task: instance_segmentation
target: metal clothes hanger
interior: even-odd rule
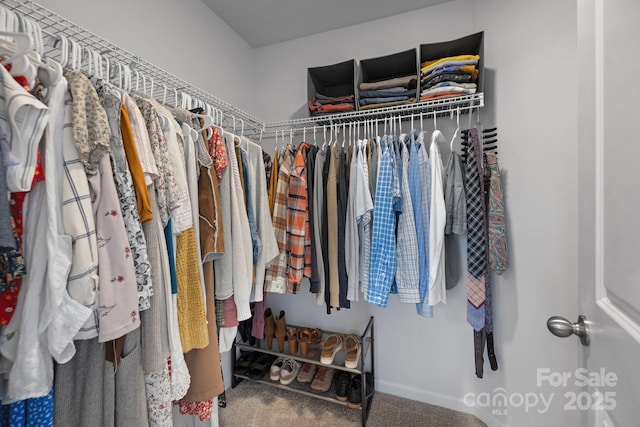
[[[166,103],[167,91],[168,89],[166,85],[164,84],[162,85],[164,90],[163,91],[162,103],[163,105],[167,105]]]
[[[326,126],[323,126],[323,143],[321,149],[325,149],[327,142],[327,130]]]
[[[457,126],[453,136],[450,143],[450,150],[453,154],[454,148],[454,143],[460,130],[460,107],[458,107],[457,110],[456,122]]]
[[[275,146],[274,150],[277,154],[278,150],[278,132],[276,129],[275,134]]]

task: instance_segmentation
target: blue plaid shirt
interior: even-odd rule
[[[417,313],[426,317],[432,317],[432,310],[430,306],[423,304],[428,295],[429,261],[429,242],[430,198],[431,179],[430,166],[426,150],[423,145],[413,140],[410,147],[409,174],[409,187],[412,200],[418,243],[419,267],[419,289],[421,302],[417,304]]]
[[[368,292],[366,296],[367,302],[382,307],[386,307],[391,286],[394,279],[396,267],[396,239],[395,234],[396,216],[392,204],[393,168],[391,160],[391,150],[387,143],[381,145],[382,153],[377,179],[371,251]]]

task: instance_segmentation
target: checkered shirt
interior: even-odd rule
[[[396,257],[395,248],[396,244],[395,231],[396,220],[392,204],[392,193],[393,179],[390,147],[385,144],[382,155],[377,178],[372,240],[368,291],[366,297],[367,302],[383,307],[386,307],[391,286],[394,278],[396,266]]]
[[[311,236],[309,219],[308,196],[305,161],[307,152],[310,145],[304,142],[299,145],[294,162],[294,167],[291,171],[290,177],[287,210],[287,238],[289,254],[288,293],[299,293],[303,276],[311,277]]]
[[[272,217],[275,235],[279,248],[279,255],[268,264],[265,279],[264,288],[266,292],[282,293],[286,293],[287,289],[287,252],[288,248],[287,229],[287,208],[289,189],[290,176],[294,161],[293,153],[290,149],[286,149],[278,173],[278,182],[276,192],[276,199]]]
[[[419,260],[416,256],[419,252],[413,203],[411,197],[409,185],[409,152],[404,141],[400,141],[402,168],[401,186],[402,206],[402,214],[399,216],[397,230],[397,242],[396,253],[397,257],[396,276],[396,280],[400,301],[407,303],[420,303],[419,282],[420,277],[419,270]]]

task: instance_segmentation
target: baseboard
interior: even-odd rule
[[[401,385],[385,381],[376,381],[376,390],[401,397],[443,407],[461,412],[469,413],[478,417],[490,427],[509,427],[504,422],[498,419],[486,409],[478,406],[469,406],[465,405],[461,398],[459,399],[444,395]]]

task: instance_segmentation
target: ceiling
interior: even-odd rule
[[[366,22],[443,3],[451,0],[258,0],[201,0],[253,47],[260,47],[323,32]]]

